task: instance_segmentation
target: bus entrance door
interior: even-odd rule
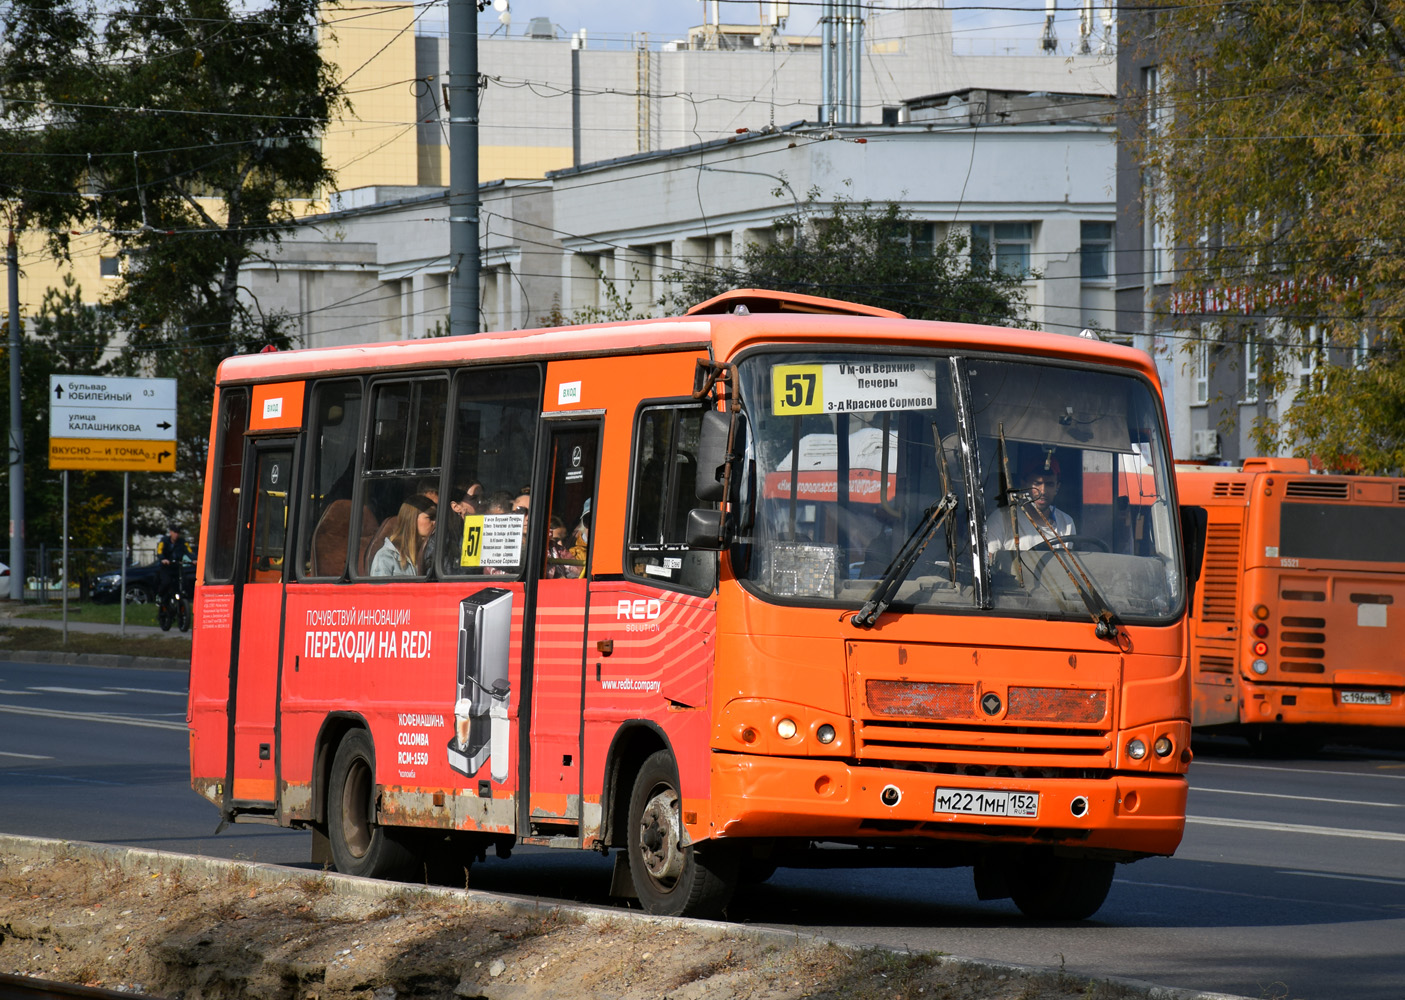
[[[589,537],[596,494],[600,429],[598,420],[573,420],[552,426],[547,441],[548,496],[533,499],[530,516],[532,551],[539,553],[531,719],[529,836],[566,839],[579,844],[582,794],[582,708],[586,658],[584,649],[589,598]]]
[[[236,569],[237,643],[231,681],[230,720],[232,731],[228,787],[232,788],[232,807],[235,812],[263,812],[277,807],[277,704],[279,688],[283,614],[283,588],[288,507],[293,494],[294,450],[292,442],[281,440],[252,442],[253,462],[247,462],[237,542],[241,563]]]

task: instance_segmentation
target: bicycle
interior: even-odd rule
[[[191,624],[189,599],[185,596],[184,587],[178,585],[172,593],[164,591],[158,596],[157,621],[162,631],[169,631],[174,623],[182,633],[189,631]]]

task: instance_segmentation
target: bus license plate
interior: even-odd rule
[[[947,788],[937,788],[935,796],[934,811],[959,814],[1001,816],[1028,818],[1037,818],[1039,799],[1039,793],[990,790],[974,790]]]
[[[1384,691],[1342,691],[1340,695],[1341,704],[1374,705],[1390,706],[1392,699],[1391,693]]]

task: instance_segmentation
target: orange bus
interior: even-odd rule
[[[1090,339],[902,318],[883,310],[812,297],[743,289],[667,319],[234,357],[220,366],[210,448],[188,714],[193,787],[231,822],[265,822],[311,830],[313,857],[350,874],[417,879],[523,845],[614,852],[614,890],[658,914],[719,914],[739,882],[763,881],[779,866],[972,866],[980,898],[1011,898],[1027,915],[1082,919],[1102,905],[1117,863],[1174,852],[1183,832],[1190,730],[1185,617],[1190,584],[1159,383],[1145,354]]]
[[[1397,727],[1405,724],[1405,621],[1397,605],[1405,604],[1405,479],[1311,474],[1306,458],[1248,458],[1237,468],[1183,465],[1176,468],[1181,500],[1207,510],[1204,578],[1192,610],[1193,719],[1196,727],[1233,726],[1254,744],[1269,750],[1312,749],[1334,726]]]

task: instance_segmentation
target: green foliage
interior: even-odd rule
[[[1026,326],[1024,282],[1028,276],[1008,274],[989,265],[989,260],[969,259],[965,235],[953,234],[943,241],[921,242],[914,219],[895,201],[880,205],[841,199],[822,204],[813,190],[802,207],[778,219],[779,237],[772,243],[748,243],[730,268],[692,268],[665,276],[679,288],[670,304],[679,311],[735,287],[754,287],[829,297],[896,310],[909,318]]]
[[[1324,370],[1320,379],[1305,392],[1299,394],[1287,432],[1287,439],[1301,450],[1329,458],[1327,463],[1342,471],[1368,473],[1396,473],[1405,468],[1405,359],[1395,350],[1374,356],[1363,366],[1334,366]]]
[[[637,269],[633,271],[623,294],[613,280],[595,270],[606,300],[605,306],[585,306],[575,309],[568,315],[564,313],[558,300],[554,300],[550,311],[539,319],[541,326],[548,327],[629,321],[652,318],[651,314],[642,310],[634,301],[634,291],[641,279]]]
[[[345,105],[341,86],[319,55],[316,0],[272,0],[252,7],[225,0],[11,0],[0,11],[0,80],[6,100],[0,110],[1,193],[22,226],[47,232],[51,252],[65,258],[73,230],[101,231],[115,244],[125,261],[125,273],[111,300],[111,314],[125,336],[117,374],[179,377],[177,475],[135,477],[134,489],[148,498],[138,525],[149,530],[171,511],[189,521],[199,506],[215,369],[225,356],[289,344],[285,317],[267,314],[239,294],[238,269],[289,231],[300,200],[316,197],[334,180],[322,157],[318,138],[327,121]]]
[[[1344,0],[1338,3],[1254,1],[1234,4],[1166,5],[1143,2],[1123,5],[1123,39],[1145,45],[1147,61],[1157,63],[1159,85],[1129,117],[1140,126],[1139,149],[1150,207],[1175,240],[1177,293],[1235,300],[1242,314],[1276,317],[1267,332],[1277,339],[1276,369],[1264,372],[1268,389],[1281,385],[1282,373],[1312,350],[1302,332],[1314,328],[1325,335],[1325,360],[1336,361],[1368,331],[1378,354],[1367,370],[1391,371],[1405,316],[1405,203],[1397,195],[1405,179],[1405,103],[1399,99],[1399,79],[1405,67],[1405,3],[1400,0]],[[1319,389],[1299,399],[1282,422],[1295,446],[1336,462],[1339,449],[1390,438],[1390,427],[1351,428],[1353,420],[1388,418],[1390,409],[1355,399],[1357,392],[1374,392],[1391,380],[1346,373],[1327,378]],[[1392,449],[1372,446],[1340,460],[1365,472],[1401,467],[1378,464]]]
[[[47,289],[42,304],[23,335],[21,374],[22,423],[25,445],[26,544],[31,548],[46,544],[53,551],[62,545],[62,474],[48,468],[49,410],[48,391],[51,374],[84,373],[96,375],[112,374],[115,362],[114,342],[119,328],[109,308],[84,304],[81,287],[66,275],[62,289]],[[69,534],[71,548],[120,548],[121,475],[112,473],[70,472]],[[70,566],[70,573],[75,579],[103,568],[91,560]],[[0,387],[0,404],[8,414],[9,383],[7,378]],[[0,351],[0,365],[8,372],[9,356],[8,339]]]

